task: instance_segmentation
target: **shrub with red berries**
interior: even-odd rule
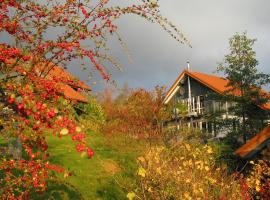
[[[49,154],[47,153],[48,147],[45,134],[51,133],[60,138],[69,136],[74,142],[75,149],[79,152],[85,152],[90,159],[94,153],[85,140],[84,130],[78,129],[78,125],[72,113],[74,102],[64,95],[63,85],[70,85],[74,88],[80,88],[79,84],[75,81],[57,76],[50,76],[50,72],[57,66],[66,67],[71,60],[76,60],[76,64],[85,67],[85,61],[96,69],[104,80],[109,81],[110,77],[107,68],[101,64],[105,63],[115,66],[115,62],[109,54],[106,43],[109,36],[116,32],[117,28],[114,21],[123,15],[129,13],[141,16],[151,21],[156,21],[179,41],[187,42],[181,33],[169,22],[158,13],[157,6],[151,5],[148,1],[144,1],[140,4],[123,7],[109,7],[108,0],[92,1],[82,1],[72,0],[62,1],[58,0],[30,1],[0,0],[0,33],[5,33],[11,38],[10,42],[0,40],[0,67],[2,76],[0,81],[1,95],[0,110],[2,118],[0,137],[7,142],[15,138],[22,148],[22,156],[6,155],[0,155],[0,194],[2,199],[27,199],[30,191],[41,192],[46,190],[46,181],[52,175],[51,171],[62,173],[63,169],[58,166],[52,166],[48,161]],[[59,29],[64,30],[62,34],[58,33]],[[58,31],[52,31],[48,34],[49,29]]]

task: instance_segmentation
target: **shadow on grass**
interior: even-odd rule
[[[103,200],[127,200],[125,192],[112,180],[111,180],[107,182],[102,184],[102,185],[96,192],[97,197],[98,197]]]
[[[80,200],[84,200],[84,199],[80,192],[72,185],[66,182],[60,181],[56,180],[58,181],[49,181],[48,184],[48,188],[45,193],[39,194],[33,194],[30,199],[39,200]]]

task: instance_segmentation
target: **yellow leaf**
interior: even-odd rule
[[[162,174],[161,169],[159,166],[156,170],[157,173],[161,175]]]
[[[191,150],[191,148],[189,144],[185,144],[186,149],[189,151]]]
[[[145,162],[145,158],[141,156],[136,159],[140,160],[138,161]]]
[[[82,131],[81,127],[77,126],[76,128],[76,132],[81,132]]]
[[[146,176],[146,170],[144,168],[140,167],[138,171],[138,175],[144,177]]]
[[[189,192],[185,192],[184,195],[185,198],[187,199],[191,199]]]
[[[184,182],[189,183],[192,181],[190,179],[185,179],[187,180]]]
[[[210,147],[208,147],[207,153],[210,154],[214,153],[213,152],[212,148]]]
[[[69,177],[69,174],[66,170],[63,176],[65,177],[63,178],[65,178]]]
[[[66,128],[64,128],[60,131],[60,135],[67,135],[69,132],[70,131]]]
[[[83,158],[88,154],[86,152],[82,152],[81,154],[81,158]]]
[[[133,192],[129,192],[127,195],[127,197],[129,200],[133,200],[136,196],[137,195]]]

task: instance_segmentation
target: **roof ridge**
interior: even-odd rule
[[[166,94],[163,102],[166,104],[168,103],[178,88],[178,85],[185,75],[187,75],[204,85],[214,91],[220,94],[224,94],[224,92],[228,91],[232,88],[229,84],[229,79],[223,78],[223,77],[211,74],[208,74],[200,72],[184,69],[177,78]],[[270,110],[270,103],[267,103],[263,105],[260,107],[265,110]],[[239,91],[235,90],[233,92],[234,95],[238,95]],[[264,90],[260,88],[260,89],[263,93]],[[265,92],[268,93],[270,92]]]
[[[193,71],[189,71],[189,72],[193,73],[204,74],[202,75],[213,76],[214,77],[223,79],[227,80],[229,79],[224,78],[224,77],[212,74],[202,73],[204,72]]]

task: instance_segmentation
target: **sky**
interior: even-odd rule
[[[168,87],[172,84],[181,71],[187,67],[186,61],[190,60],[191,70],[207,73],[211,73],[215,72],[218,63],[222,62],[225,55],[229,53],[228,48],[229,45],[228,40],[237,32],[242,32],[247,31],[249,38],[257,38],[257,42],[254,46],[259,63],[258,70],[262,72],[270,74],[270,17],[269,12],[270,4],[270,0],[188,0],[159,0],[161,14],[166,17],[183,31],[192,44],[192,48],[181,44],[169,36],[159,25],[148,22],[137,16],[125,16],[117,21],[120,33],[126,42],[132,58],[132,63],[129,62],[127,54],[123,52],[118,43],[113,40],[110,44],[113,54],[123,66],[123,71],[112,69],[112,79],[116,81],[119,86],[127,82],[129,87],[136,88],[141,87],[150,89],[157,85],[165,85]],[[94,92],[103,88],[104,82],[98,81],[101,77],[95,77],[97,84],[93,87]],[[86,77],[78,74],[82,79]],[[127,0],[124,2],[133,2]]]
[[[168,19],[182,31],[192,44],[192,49],[186,45],[181,44],[175,40],[157,24],[149,22],[139,16],[131,15],[127,15],[116,21],[122,38],[125,40],[132,58],[132,62],[129,61],[128,56],[122,49],[118,41],[112,38],[109,42],[112,54],[122,66],[122,71],[110,67],[108,71],[112,74],[111,79],[116,82],[119,87],[127,82],[130,88],[141,88],[152,89],[157,85],[170,87],[176,78],[187,66],[187,61],[190,62],[191,70],[206,73],[214,73],[219,63],[223,61],[225,55],[229,53],[228,49],[229,45],[229,40],[236,32],[243,33],[245,30],[250,38],[257,38],[254,48],[257,54],[257,58],[259,62],[258,69],[261,72],[270,74],[270,17],[269,12],[270,4],[270,0],[163,0],[159,0],[160,10],[161,14]],[[95,73],[92,79],[88,82],[88,74],[70,66],[70,71],[89,84],[95,93],[102,90],[106,84],[98,73]],[[139,2],[139,0],[111,0],[112,4],[126,5],[130,5],[135,2]],[[1,35],[1,40],[9,40],[3,35]],[[77,65],[75,60],[71,65]],[[266,89],[270,91],[269,85]]]

